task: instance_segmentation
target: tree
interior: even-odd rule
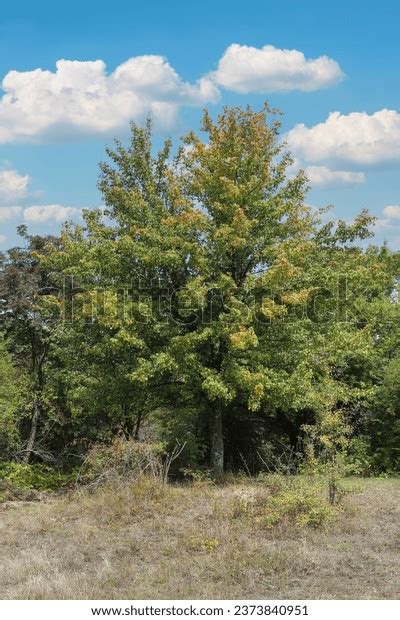
[[[20,390],[20,383],[17,376],[16,370],[12,364],[11,359],[5,346],[4,338],[0,336],[0,455],[10,454],[13,450],[19,446],[19,437],[18,428],[15,417],[15,412],[18,402],[18,397]]]
[[[153,400],[154,404],[175,415],[184,408],[197,411],[208,427],[209,465],[217,477],[223,473],[225,441],[236,412],[260,412],[264,417],[285,416],[289,423],[300,411],[314,412],[353,402],[363,391],[362,379],[349,382],[349,364],[363,364],[370,356],[374,343],[367,320],[360,317],[359,304],[369,303],[366,289],[383,269],[380,257],[354,246],[355,239],[368,237],[371,218],[362,212],[350,226],[343,222],[324,224],[305,202],[308,182],[303,172],[291,177],[288,170],[292,160],[279,139],[279,120],[267,105],[261,110],[226,108],[215,123],[205,111],[202,124],[205,140],[190,131],[174,158],[169,140],[156,156],[152,152],[150,122],[143,128],[131,125],[131,140],[127,149],[117,140],[115,150],[107,150],[111,162],[101,164],[100,186],[107,209],[85,214],[86,227],[64,228],[61,250],[55,247],[43,264],[80,282],[74,293],[73,329],[79,331],[86,324],[85,338],[92,339],[98,359],[117,360],[116,370],[123,399],[128,403]],[[343,301],[337,291],[343,271],[352,294]],[[383,294],[382,286],[372,297]],[[343,312],[352,316],[341,321]]]
[[[385,370],[381,385],[377,391],[373,409],[369,422],[373,448],[377,467],[382,470],[399,471],[400,466],[400,361],[398,358],[390,361]]]
[[[32,397],[27,405],[29,410],[29,421],[23,453],[23,460],[28,463],[34,450],[41,418],[44,412],[44,404],[43,397],[52,323],[54,318],[50,296],[46,297],[47,303],[39,299],[52,291],[48,272],[41,266],[37,253],[43,253],[48,245],[57,246],[58,240],[54,237],[29,236],[24,225],[18,229],[27,246],[10,249],[6,255],[0,255],[0,326],[5,335],[7,348],[15,367],[28,374],[30,381],[30,393]]]

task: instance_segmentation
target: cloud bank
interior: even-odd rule
[[[382,212],[382,216],[377,219],[375,223],[375,232],[378,239],[386,241],[391,248],[398,250],[400,245],[400,205],[388,205],[383,208]]]
[[[390,165],[396,162],[400,162],[400,113],[395,110],[383,109],[371,114],[364,112],[353,112],[345,116],[339,112],[332,112],[325,121],[310,127],[303,124],[298,124],[286,134],[285,140],[296,162],[305,167],[312,185],[330,187],[335,186],[354,185],[365,182],[365,169]],[[344,166],[354,167],[356,171],[335,170],[331,168]]]
[[[25,72],[11,71],[6,75],[2,83],[4,94],[0,101],[0,143],[48,138],[68,135],[72,132],[78,134],[103,134],[118,130],[132,120],[139,120],[151,113],[157,122],[168,127],[174,120],[181,105],[200,105],[218,100],[219,91],[209,78],[202,78],[195,85],[184,82],[162,56],[147,55],[132,58],[117,67],[111,74],[107,74],[103,60],[89,61],[58,60],[55,72],[39,69]]]
[[[383,213],[385,217],[391,220],[400,220],[400,206],[396,205],[388,205],[390,206],[386,206],[383,210]]]
[[[65,221],[78,218],[81,216],[82,210],[74,207],[67,207],[57,204],[49,204],[47,205],[34,205],[26,207],[18,206],[0,206],[0,223],[23,217],[24,221],[28,223],[37,223],[54,222],[61,223]]]
[[[194,83],[185,82],[164,57],[157,55],[144,55],[130,58],[108,74],[104,60],[82,61],[61,59],[57,61],[55,72],[38,68],[32,71],[9,71],[2,81],[3,95],[0,99],[0,144],[24,141],[40,141],[63,138],[73,135],[102,135],[114,133],[125,127],[130,120],[139,121],[150,113],[162,128],[169,128],[176,120],[177,114],[182,106],[198,106],[219,101],[220,87],[241,93],[251,93],[301,90],[310,91],[333,85],[342,79],[343,74],[337,62],[324,56],[314,59],[306,59],[303,53],[297,50],[279,49],[269,45],[259,49],[234,43],[226,49],[218,64],[217,70],[202,77]]]

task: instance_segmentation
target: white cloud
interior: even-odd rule
[[[337,62],[326,56],[322,56],[315,59],[307,59],[302,52],[297,50],[280,49],[270,45],[266,45],[261,49],[244,45],[232,44],[227,48],[219,62],[217,70],[210,75],[215,82],[227,89],[240,93],[256,92],[261,93],[298,90],[303,91],[311,91],[333,85],[343,79],[344,75]]]
[[[5,170],[0,170],[0,222],[6,222],[22,216],[25,221],[29,223],[41,223],[49,221],[62,222],[71,219],[78,218],[81,214],[81,209],[71,207],[67,207],[57,204],[38,205],[26,206],[28,197],[32,198],[36,193],[28,193],[28,185],[31,177],[20,175],[17,171],[10,169]],[[20,205],[10,204],[10,200],[20,199]]]
[[[338,170],[332,170],[325,166],[308,166],[305,170],[307,176],[312,186],[325,187],[341,187],[352,186],[364,183],[365,181],[365,174],[362,172],[357,172]]]
[[[71,219],[77,219],[81,214],[81,209],[70,207],[66,207],[56,204],[52,204],[48,205],[36,205],[24,208],[20,206],[10,206],[0,207],[0,222],[4,222],[12,219],[22,214],[26,222],[33,223],[41,223],[49,221],[62,222]]]
[[[81,213],[81,209],[71,207],[67,207],[57,204],[51,204],[49,205],[35,205],[24,209],[24,218],[26,222],[37,223],[41,223],[49,221],[62,222],[79,217]]]
[[[202,104],[219,101],[220,95],[218,85],[239,93],[301,90],[310,91],[337,83],[344,76],[337,62],[325,56],[309,60],[298,50],[279,49],[269,44],[260,49],[234,44],[227,48],[219,62],[217,70],[192,83],[185,82],[163,56],[155,55],[136,56],[119,65],[113,72],[108,73],[102,60],[88,61],[58,60],[55,71],[38,68],[31,71],[10,71],[2,81],[3,95],[0,99],[0,144],[18,141],[38,141],[47,138],[57,138],[74,134],[111,134],[126,126],[129,120],[140,120],[150,113],[161,126],[168,127],[173,123],[181,106]]]
[[[354,112],[344,116],[338,112],[334,112],[329,115],[326,121],[311,127],[299,124],[289,131],[286,137],[287,144],[296,157],[309,162],[316,162],[339,161],[359,165],[371,165],[400,160],[400,113],[394,110],[383,109],[370,115],[364,112]]]
[[[0,222],[6,222],[22,216],[27,223],[42,223],[50,221],[54,221],[60,223],[70,219],[78,218],[81,214],[81,209],[71,207],[67,207],[57,204],[38,205],[26,206],[28,198],[32,198],[37,193],[28,193],[28,185],[31,178],[27,175],[20,175],[16,170],[10,169],[0,170]],[[10,204],[11,200],[16,200],[20,199],[20,205]]]
[[[21,175],[16,170],[8,169],[0,170],[0,203],[13,203],[25,197],[28,191],[28,186],[30,179],[28,175]]]
[[[21,213],[22,209],[20,206],[6,206],[4,207],[0,207],[0,222],[6,221],[12,219],[17,216]]]
[[[111,74],[107,74],[103,60],[89,61],[58,60],[55,72],[39,69],[24,72],[10,71],[4,78],[2,84],[4,94],[0,100],[0,143],[29,140],[39,140],[46,136],[68,135],[72,133],[103,134],[116,131],[132,120],[139,120],[149,113],[153,114],[157,122],[166,126],[173,122],[181,105],[199,105],[219,99],[219,90],[210,78],[204,77],[194,84],[184,82],[164,57],[154,55],[132,57],[117,67]]]
[[[7,239],[8,238],[4,235],[0,235],[0,244],[3,244]]]
[[[400,220],[400,206],[396,205],[387,205],[383,210],[383,214],[388,218],[394,220]]]
[[[396,205],[389,205],[383,208],[382,216],[377,219],[375,223],[375,233],[378,240],[388,242],[393,249],[399,249],[400,245],[400,206]]]

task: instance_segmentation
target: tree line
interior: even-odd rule
[[[200,133],[189,132],[176,148],[168,139],[157,154],[153,150],[151,121],[142,126],[132,124],[127,147],[117,140],[100,167],[99,185],[105,207],[84,212],[83,224],[66,223],[58,236],[31,235],[24,226],[19,227],[21,244],[0,255],[0,448],[2,460],[46,464],[65,470],[76,466],[95,443],[108,443],[119,434],[138,440],[154,437],[168,446],[185,445],[179,456],[179,472],[203,467],[219,477],[225,470],[275,468],[287,454],[302,458],[311,444],[322,453],[333,433],[346,433],[348,457],[358,473],[398,472],[400,443],[400,344],[398,296],[399,253],[368,242],[374,219],[364,210],[350,223],[329,218],[329,211],[314,209],[307,204],[308,181],[303,171],[293,174],[291,157],[281,139],[279,116],[266,105],[261,111],[226,107],[216,120],[205,110]]]

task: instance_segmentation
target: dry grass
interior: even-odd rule
[[[400,480],[365,480],[360,491],[345,498],[346,510],[340,513],[335,524],[323,529],[283,527],[270,530],[260,527],[254,515],[270,493],[268,485],[249,483],[227,485],[219,488],[205,484],[163,487],[153,481],[100,489],[93,494],[73,494],[44,502],[3,505],[0,514],[0,593],[3,599],[209,599],[240,598],[244,599],[399,598],[400,553],[399,527]]]

